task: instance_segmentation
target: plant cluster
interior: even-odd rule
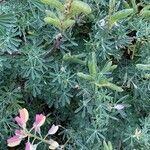
[[[9,147],[14,147],[18,150],[26,149],[27,150],[45,150],[49,149],[66,150],[150,150],[150,56],[150,0],[47,0],[2,0],[0,2],[0,150],[5,150]],[[19,109],[19,116],[15,117],[18,113]],[[35,114],[37,114],[33,123]]]

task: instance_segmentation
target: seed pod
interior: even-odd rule
[[[63,57],[63,60],[66,61],[68,61],[74,63],[80,63],[78,64],[86,65],[86,61],[81,60],[80,58],[82,58],[84,56],[85,58],[85,55],[81,54],[77,55],[71,55],[69,52],[67,55],[66,53]]]
[[[144,10],[140,12],[140,15],[145,18],[149,18],[150,16],[150,10]]]
[[[91,58],[88,62],[88,66],[89,72],[91,75],[96,75],[97,73],[97,63],[96,56],[95,52],[92,52]]]
[[[123,89],[120,87],[112,83],[105,81],[107,82],[101,83],[96,83],[94,84],[100,88],[103,87],[107,87],[118,92],[123,92]]]
[[[109,82],[105,85],[108,87],[113,90],[117,91],[118,92],[123,92],[123,89],[120,87],[112,83]]]
[[[44,11],[46,12],[47,17],[56,18],[57,18],[57,17],[54,12],[53,12],[49,10]]]
[[[64,11],[64,7],[62,3],[57,0],[41,0],[41,2],[46,3],[44,4],[50,5],[50,6],[55,8],[61,11],[62,13]]]
[[[75,20],[69,19],[68,19],[62,23],[63,28],[62,26],[63,30],[65,30],[70,27],[74,24],[75,24]]]
[[[94,80],[93,79],[92,76],[85,74],[81,72],[78,72],[77,75],[78,76],[83,79],[90,81]]]
[[[116,23],[118,21],[123,19],[134,13],[134,9],[126,9],[119,11],[112,15],[109,21],[109,27],[111,28],[115,22]]]
[[[91,9],[89,5],[88,4],[81,1],[75,0],[71,3],[71,7],[69,12],[68,17],[72,17],[80,13],[84,13],[87,14],[91,13]]]
[[[136,66],[138,69],[145,70],[149,71],[150,69],[150,64],[137,64]]]
[[[149,10],[150,9],[150,5],[146,5],[142,10]]]
[[[51,24],[60,29],[61,29],[61,23],[59,19],[57,18],[45,17],[44,20],[46,23]]]

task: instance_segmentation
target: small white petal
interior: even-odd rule
[[[35,145],[31,145],[31,150],[36,150],[38,145],[36,143]]]
[[[59,147],[59,144],[55,141],[51,139],[49,142],[50,144],[49,149],[54,150]]]
[[[117,27],[121,26],[116,22],[113,24]]]
[[[124,105],[120,104],[118,104],[113,107],[114,108],[118,110],[120,110],[124,109]]]
[[[52,126],[48,132],[48,134],[52,135],[56,133],[58,131],[59,127],[59,126],[52,125]]]
[[[63,67],[61,67],[61,71],[64,72],[65,72],[65,68]]]
[[[104,27],[106,24],[105,20],[103,19],[102,18],[99,22],[99,25],[102,27]]]

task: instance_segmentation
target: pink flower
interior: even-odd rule
[[[33,125],[34,128],[36,132],[40,133],[40,127],[44,124],[46,117],[45,116],[41,114],[37,114],[35,120],[34,124]]]
[[[29,142],[27,142],[25,148],[25,150],[36,150],[37,148],[37,144],[34,145]]]
[[[22,139],[23,138],[19,138],[21,137],[16,135],[12,137],[7,140],[8,146],[10,147],[14,147],[20,144],[20,143]]]
[[[20,109],[19,112],[19,118],[18,115],[15,119],[15,120],[19,126],[23,128],[24,130],[26,127],[26,122],[28,121],[29,117],[28,111],[24,108],[22,109]]]
[[[12,137],[7,140],[8,146],[10,147],[14,147],[20,144],[21,140],[26,137],[27,137],[27,136],[23,130],[15,130],[15,136]],[[24,130],[26,127],[26,123],[28,120],[29,116],[28,111],[24,108],[25,109],[20,109],[19,112],[19,117],[16,117],[15,119],[19,126],[23,128]]]

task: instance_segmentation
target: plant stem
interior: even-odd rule
[[[33,137],[35,139],[42,141],[43,143],[50,144],[49,141],[42,138],[38,136],[34,135],[29,132],[27,132],[28,137]]]

